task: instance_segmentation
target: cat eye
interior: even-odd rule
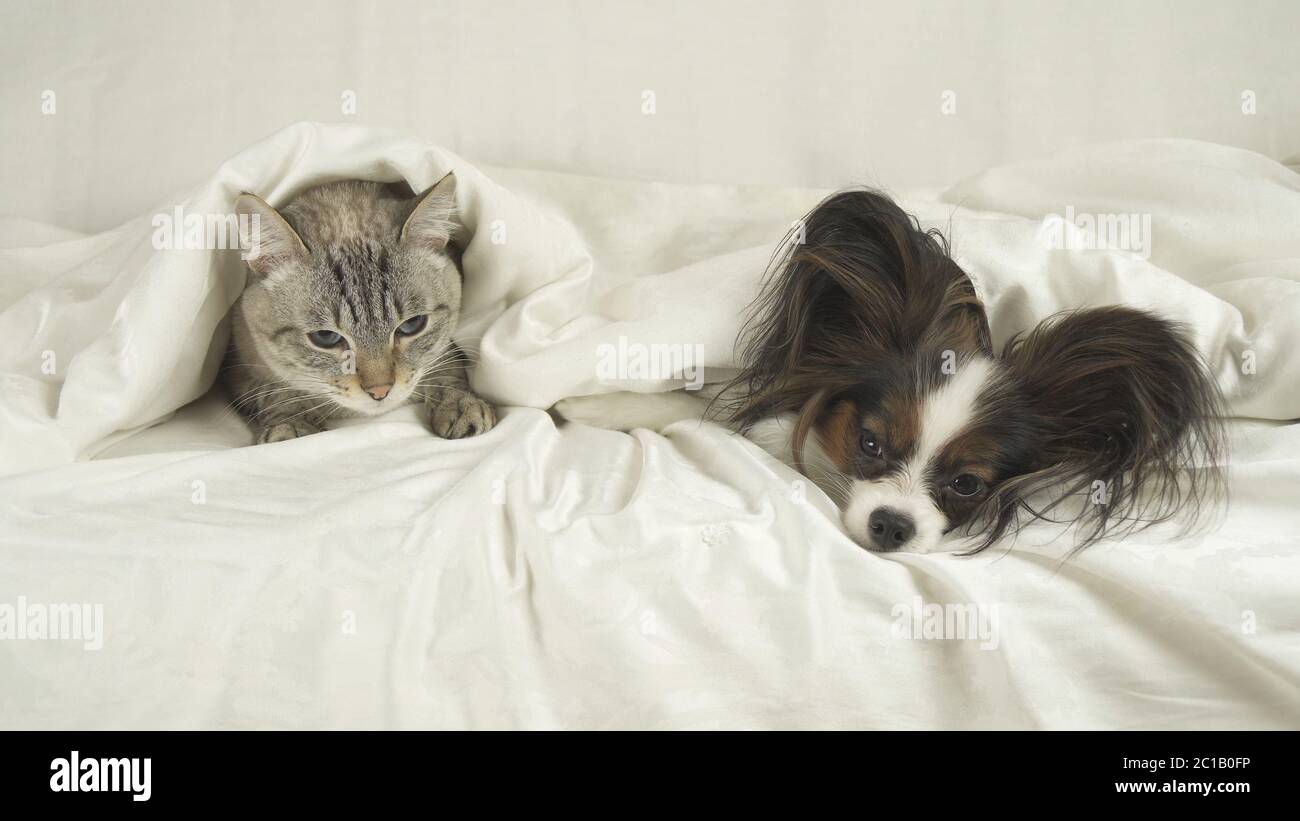
[[[307,335],[312,344],[323,349],[335,348],[342,340],[342,336],[338,332],[327,330],[310,331]]]
[[[401,336],[411,336],[417,334],[426,327],[428,319],[428,315],[419,315],[406,320],[397,326],[396,333]]]
[[[966,497],[974,495],[984,488],[983,482],[977,477],[971,474],[960,474],[951,481],[950,485],[954,491],[960,496]]]
[[[882,450],[877,437],[875,433],[864,428],[860,433],[859,446],[862,452],[872,458],[880,458],[882,454]]]

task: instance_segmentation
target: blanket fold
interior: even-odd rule
[[[1064,563],[1071,542],[1054,526],[1038,523],[977,557],[865,553],[843,534],[834,505],[816,486],[721,426],[684,421],[659,434],[559,425],[542,410],[564,396],[614,390],[658,391],[731,372],[734,339],[776,243],[827,191],[645,184],[474,166],[420,139],[362,128],[298,123],[241,152],[188,193],[98,236],[0,220],[0,728],[713,728],[1300,728],[1300,551],[1300,425],[1279,424],[1300,412],[1300,176],[1250,152],[1186,141],[1154,140],[1092,146],[985,172],[939,193],[903,195],[902,205],[945,234],[986,300],[997,343],[1060,309],[1119,302],[1146,307],[1187,324],[1239,418],[1231,424],[1230,503],[1217,528],[1185,534],[1174,524],[1099,543]],[[454,168],[467,239],[462,344],[477,354],[474,387],[506,408],[497,429],[457,442],[434,438],[413,406],[295,440],[259,446],[212,385],[226,341],[223,318],[245,282],[238,250],[209,247],[203,218],[226,215],[244,189],[280,204],[304,187],[339,178],[403,179],[420,191]],[[199,215],[198,248],[185,240],[187,216]],[[85,614],[74,626],[50,616]]]
[[[627,246],[638,231],[658,237],[665,246],[649,260],[617,258],[596,269],[587,237],[595,226],[572,223],[590,216],[572,182],[555,186],[569,196],[558,208],[511,192],[454,154],[408,137],[363,128],[300,123],[237,154],[188,195],[102,234],[0,250],[5,281],[0,312],[0,473],[15,473],[87,458],[125,433],[157,422],[210,388],[225,344],[224,315],[244,284],[237,250],[193,246],[187,220],[224,219],[240,191],[251,190],[278,204],[308,186],[340,178],[403,179],[419,191],[453,167],[461,178],[458,197],[467,231],[465,305],[459,337],[479,357],[474,386],[499,403],[546,408],[564,396],[618,389],[663,390],[690,382],[692,374],[653,372],[612,381],[600,366],[601,355],[629,344],[670,349],[679,365],[697,352],[711,382],[727,377],[735,366],[734,340],[781,230],[748,247],[713,254],[708,242],[684,243],[688,233],[729,232],[746,237],[746,214],[723,212],[724,198],[691,213],[666,212],[605,216],[602,228]],[[1185,323],[1214,369],[1236,415],[1279,420],[1300,418],[1300,358],[1289,355],[1300,343],[1300,174],[1249,152],[1190,141],[1148,140],[1073,149],[1049,158],[990,170],[951,187],[938,201],[903,197],[905,207],[949,235],[955,255],[980,284],[998,341],[1066,307],[1115,303],[1143,306]],[[786,228],[821,192],[796,192],[784,200]]]

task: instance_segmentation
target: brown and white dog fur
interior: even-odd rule
[[[978,551],[1034,518],[1075,522],[1078,548],[1111,533],[1198,512],[1222,488],[1218,465],[1223,443],[1219,392],[1200,357],[1179,326],[1145,311],[1117,306],[1075,310],[1052,316],[994,353],[986,312],[969,277],[950,257],[943,237],[925,230],[886,196],[865,189],[836,193],[814,208],[803,221],[803,242],[786,241],[774,260],[741,340],[742,373],[711,399],[681,392],[662,394],[615,393],[563,399],[555,409],[568,419],[614,429],[661,428],[679,420],[708,418],[727,423],[813,479],[838,501],[847,533],[866,549],[930,552],[951,532]]]

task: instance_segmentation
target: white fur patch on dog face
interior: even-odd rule
[[[908,458],[898,467],[875,479],[853,479],[843,515],[844,526],[852,538],[867,549],[900,549],[912,552],[934,552],[950,524],[934,497],[934,463],[938,454],[980,416],[979,398],[986,385],[995,377],[995,364],[989,360],[978,358],[963,363],[956,372],[922,397],[916,446]],[[910,523],[913,533],[899,544],[882,547],[873,537],[872,514],[884,509]]]

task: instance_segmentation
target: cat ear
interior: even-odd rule
[[[255,273],[266,275],[293,258],[307,256],[307,251],[299,235],[276,210],[256,195],[245,193],[238,198],[236,205],[243,258]]]
[[[440,251],[446,247],[456,227],[453,217],[456,209],[455,195],[456,179],[453,172],[449,172],[424,195],[402,228],[401,242]]]

